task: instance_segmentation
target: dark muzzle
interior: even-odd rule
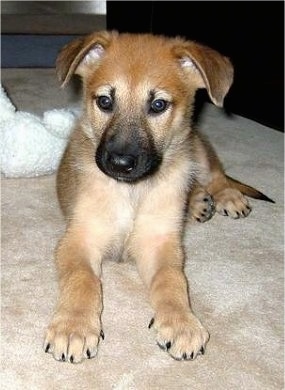
[[[135,182],[144,178],[154,173],[158,168],[161,162],[161,157],[154,146],[154,144],[150,137],[140,137],[139,132],[133,132],[127,137],[122,134],[114,134],[110,137],[106,136],[102,139],[97,149],[95,158],[98,168],[107,175],[119,181],[131,182]]]

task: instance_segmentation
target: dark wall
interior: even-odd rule
[[[107,1],[107,28],[116,29],[122,32],[152,32],[156,34],[179,35],[205,44],[219,51],[223,54],[231,58],[235,68],[235,81],[225,101],[226,109],[232,112],[257,121],[263,124],[283,131],[284,124],[284,3],[280,1],[241,1],[237,2],[223,1],[218,2],[192,1]],[[202,100],[207,98],[202,95]]]

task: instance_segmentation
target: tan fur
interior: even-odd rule
[[[127,257],[133,258],[148,289],[154,313],[153,326],[157,333],[157,343],[174,358],[191,360],[203,353],[209,337],[208,333],[192,311],[188,294],[187,281],[183,272],[184,256],[182,240],[188,202],[190,217],[202,222],[210,218],[215,211],[235,217],[246,216],[250,210],[247,200],[224,173],[222,166],[210,144],[190,125],[195,92],[199,88],[206,88],[214,103],[220,106],[232,82],[233,70],[229,60],[211,49],[179,38],[172,39],[149,35],[137,35],[100,32],[73,42],[65,47],[58,57],[57,66],[59,76],[64,85],[75,72],[82,77],[84,98],[83,112],[80,120],[72,135],[58,171],[57,187],[60,204],[67,221],[66,233],[60,241],[56,251],[56,262],[58,270],[60,290],[59,302],[45,338],[45,351],[53,353],[55,359],[76,363],[96,355],[98,343],[101,335],[102,289],[100,278],[102,260],[106,257],[121,259]],[[163,157],[159,167],[154,173],[132,183],[111,177],[95,164],[95,156],[101,144],[106,138],[110,140],[119,135],[128,144],[134,135],[139,138],[142,150],[152,147]],[[169,102],[168,108],[160,114],[151,114],[148,108],[151,101],[162,99]],[[98,107],[98,97],[105,96],[116,101],[111,112],[107,112]]]

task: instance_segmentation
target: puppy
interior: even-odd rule
[[[135,259],[140,274],[148,289],[154,317],[149,324],[156,330],[157,344],[177,360],[192,360],[204,352],[210,335],[192,311],[188,294],[187,281],[183,272],[184,254],[182,240],[186,214],[203,223],[216,212],[235,218],[246,217],[252,209],[244,195],[272,201],[258,191],[226,176],[219,160],[210,144],[191,126],[194,97],[198,88],[205,88],[214,104],[220,107],[233,81],[233,69],[229,60],[210,48],[179,38],[167,38],[162,36],[122,34],[114,32],[99,32],[74,41],[63,48],[57,60],[57,72],[64,86],[74,74],[81,75],[83,83],[83,111],[65,152],[57,175],[57,187],[60,204],[67,221],[66,232],[57,245],[55,256],[59,279],[60,294],[56,310],[45,337],[44,350],[52,354],[56,360],[74,363],[96,356],[99,340],[104,337],[101,321],[102,305],[101,265],[104,258],[110,256],[120,259],[127,257]]]

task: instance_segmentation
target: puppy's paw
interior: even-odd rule
[[[82,313],[64,314],[56,313],[46,333],[44,344],[44,349],[46,353],[51,353],[56,360],[65,362],[75,363],[79,363],[84,359],[90,359],[96,356],[98,345],[100,338],[104,339],[104,334],[101,329],[100,318],[92,319]]]
[[[202,189],[201,190],[195,191],[190,197],[188,212],[190,217],[191,218],[199,222],[205,222],[209,220],[214,215],[215,211],[215,206],[214,201],[210,194],[206,191],[206,190]]]
[[[219,192],[214,195],[214,199],[216,207],[216,211],[220,214],[225,216],[229,216],[234,219],[243,218],[249,215],[251,208],[248,201],[244,195],[238,190],[230,188],[226,188]]]
[[[209,334],[198,319],[190,312],[186,314],[170,313],[157,315],[156,318],[151,321],[149,328],[153,326],[157,333],[157,343],[160,348],[167,352],[176,360],[194,360],[199,355],[204,354],[206,345],[209,339]]]

